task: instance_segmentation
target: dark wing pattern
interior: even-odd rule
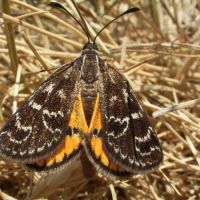
[[[78,67],[77,69],[73,67],[74,62],[64,66],[52,75],[44,82],[40,86],[17,111],[3,128],[0,133],[0,155],[7,158],[18,160],[22,162],[31,163],[41,159],[55,152],[64,141],[64,139],[71,131],[67,126],[68,118],[74,102],[77,91],[78,93],[77,83],[80,73]],[[66,91],[74,91],[70,94],[66,93]]]
[[[90,123],[90,127],[91,131],[89,131],[90,133],[90,137],[87,137],[84,142],[84,146],[89,159],[94,164],[97,169],[110,175],[119,176],[127,176],[131,174],[119,167],[116,163],[112,162],[112,161],[106,153],[103,148],[103,142],[102,137],[104,133],[102,121],[102,115],[103,115],[100,104],[99,92],[95,101],[94,110],[92,115],[92,119]]]
[[[162,160],[162,151],[159,142],[155,133],[152,128],[146,115],[138,101],[135,96],[127,80],[118,72],[114,69],[108,66],[108,72],[104,72],[101,79],[102,79],[103,83],[100,90],[103,95],[101,97],[101,106],[104,114],[103,116],[104,129],[105,133],[103,135],[103,147],[108,156],[115,162],[123,169],[133,173],[152,169],[160,164]]]
[[[106,174],[113,176],[128,176],[132,173],[125,171],[127,170],[122,169],[119,165],[112,161],[113,159],[109,157],[103,148],[103,144],[102,135],[104,134],[103,130],[100,130],[100,132],[93,132],[92,135],[91,141],[87,140],[86,141],[86,152],[90,160],[94,165],[97,169]]]

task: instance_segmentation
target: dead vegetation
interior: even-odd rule
[[[109,199],[117,200],[166,199],[186,199],[191,200],[200,199],[200,69],[200,48],[199,44],[200,32],[200,3],[196,0],[189,1],[183,0],[160,1],[152,0],[148,1],[136,0],[119,1],[115,0],[106,1],[98,0],[77,0],[81,12],[88,22],[90,31],[93,36],[105,24],[114,17],[128,8],[136,6],[141,8],[140,12],[122,17],[103,32],[97,41],[101,54],[105,58],[128,77],[137,95],[144,105],[149,115],[153,114],[152,121],[162,145],[164,153],[164,162],[157,171],[144,175],[138,175],[126,180],[113,182],[99,175],[89,179],[84,178],[78,161],[73,162],[71,167],[62,170],[58,170],[56,174],[46,176],[34,173],[33,184],[31,184],[31,174],[24,168],[16,163],[0,160],[0,199],[6,200],[17,199],[25,199],[32,188],[32,198],[48,199],[84,200],[93,199],[100,200]],[[48,0],[35,1],[35,6],[29,3],[33,1],[10,0],[4,7],[1,23],[0,40],[0,127],[4,124],[21,103],[32,93],[43,80],[59,66],[76,58],[80,53],[81,48],[88,40],[71,17],[47,6]],[[64,2],[65,6],[77,17],[70,0]]]

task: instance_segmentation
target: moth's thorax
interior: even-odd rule
[[[91,84],[98,80],[99,62],[99,57],[97,51],[97,49],[94,44],[89,43],[87,44],[86,44],[82,51],[81,58],[82,58],[81,75],[81,79],[87,84]]]

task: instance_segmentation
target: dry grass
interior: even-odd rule
[[[89,179],[84,178],[78,161],[73,162],[70,168],[63,170],[58,170],[56,174],[47,176],[34,173],[32,198],[73,200],[94,199],[98,200],[153,199],[186,199],[191,200],[200,199],[200,99],[200,46],[198,45],[200,36],[199,21],[200,5],[197,0],[189,1],[184,0],[160,1],[152,0],[148,1],[136,0],[116,1],[118,0],[102,1],[77,0],[82,13],[88,21],[90,30],[93,35],[110,19],[130,7],[137,6],[141,8],[141,12],[123,17],[109,27],[98,39],[98,45],[102,55],[129,78],[136,93],[144,104],[150,116],[158,117],[152,120],[162,145],[164,153],[164,160],[159,169],[146,175],[139,175],[123,181],[112,182],[104,177],[96,176]],[[9,15],[9,6],[4,8],[2,29],[0,35],[0,127],[4,124],[16,109],[55,68],[70,61],[78,56],[82,47],[87,41],[85,36],[70,17],[55,10],[51,10],[47,5],[47,0],[40,1],[35,7],[20,0],[9,0],[11,12]],[[24,168],[13,162],[7,162],[2,159],[0,163],[0,200],[25,199],[32,186],[31,181],[31,174]],[[73,13],[74,9],[69,0],[66,5]]]

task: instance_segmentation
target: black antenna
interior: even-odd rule
[[[100,30],[96,35],[93,40],[93,44],[95,44],[96,38],[100,35],[102,31],[112,23],[122,16],[126,14],[136,12],[140,10],[139,8],[135,7],[133,8],[131,8],[119,15],[112,20],[108,23],[101,29]]]
[[[89,37],[87,38],[92,38],[90,34],[90,32],[87,25],[85,20],[80,12],[80,11],[77,5],[74,1],[75,0],[71,0],[73,4],[76,9],[76,11],[77,11],[80,18],[81,19],[87,33]]]
[[[72,2],[76,9],[80,17],[84,24],[84,26],[67,10],[63,5],[57,2],[50,2],[49,5],[53,7],[57,8],[65,12],[71,16],[80,26],[85,33],[88,39],[88,43],[89,42],[91,37],[87,26],[86,23],[83,18],[82,15],[81,15],[79,10],[77,6],[73,0],[72,1]]]

